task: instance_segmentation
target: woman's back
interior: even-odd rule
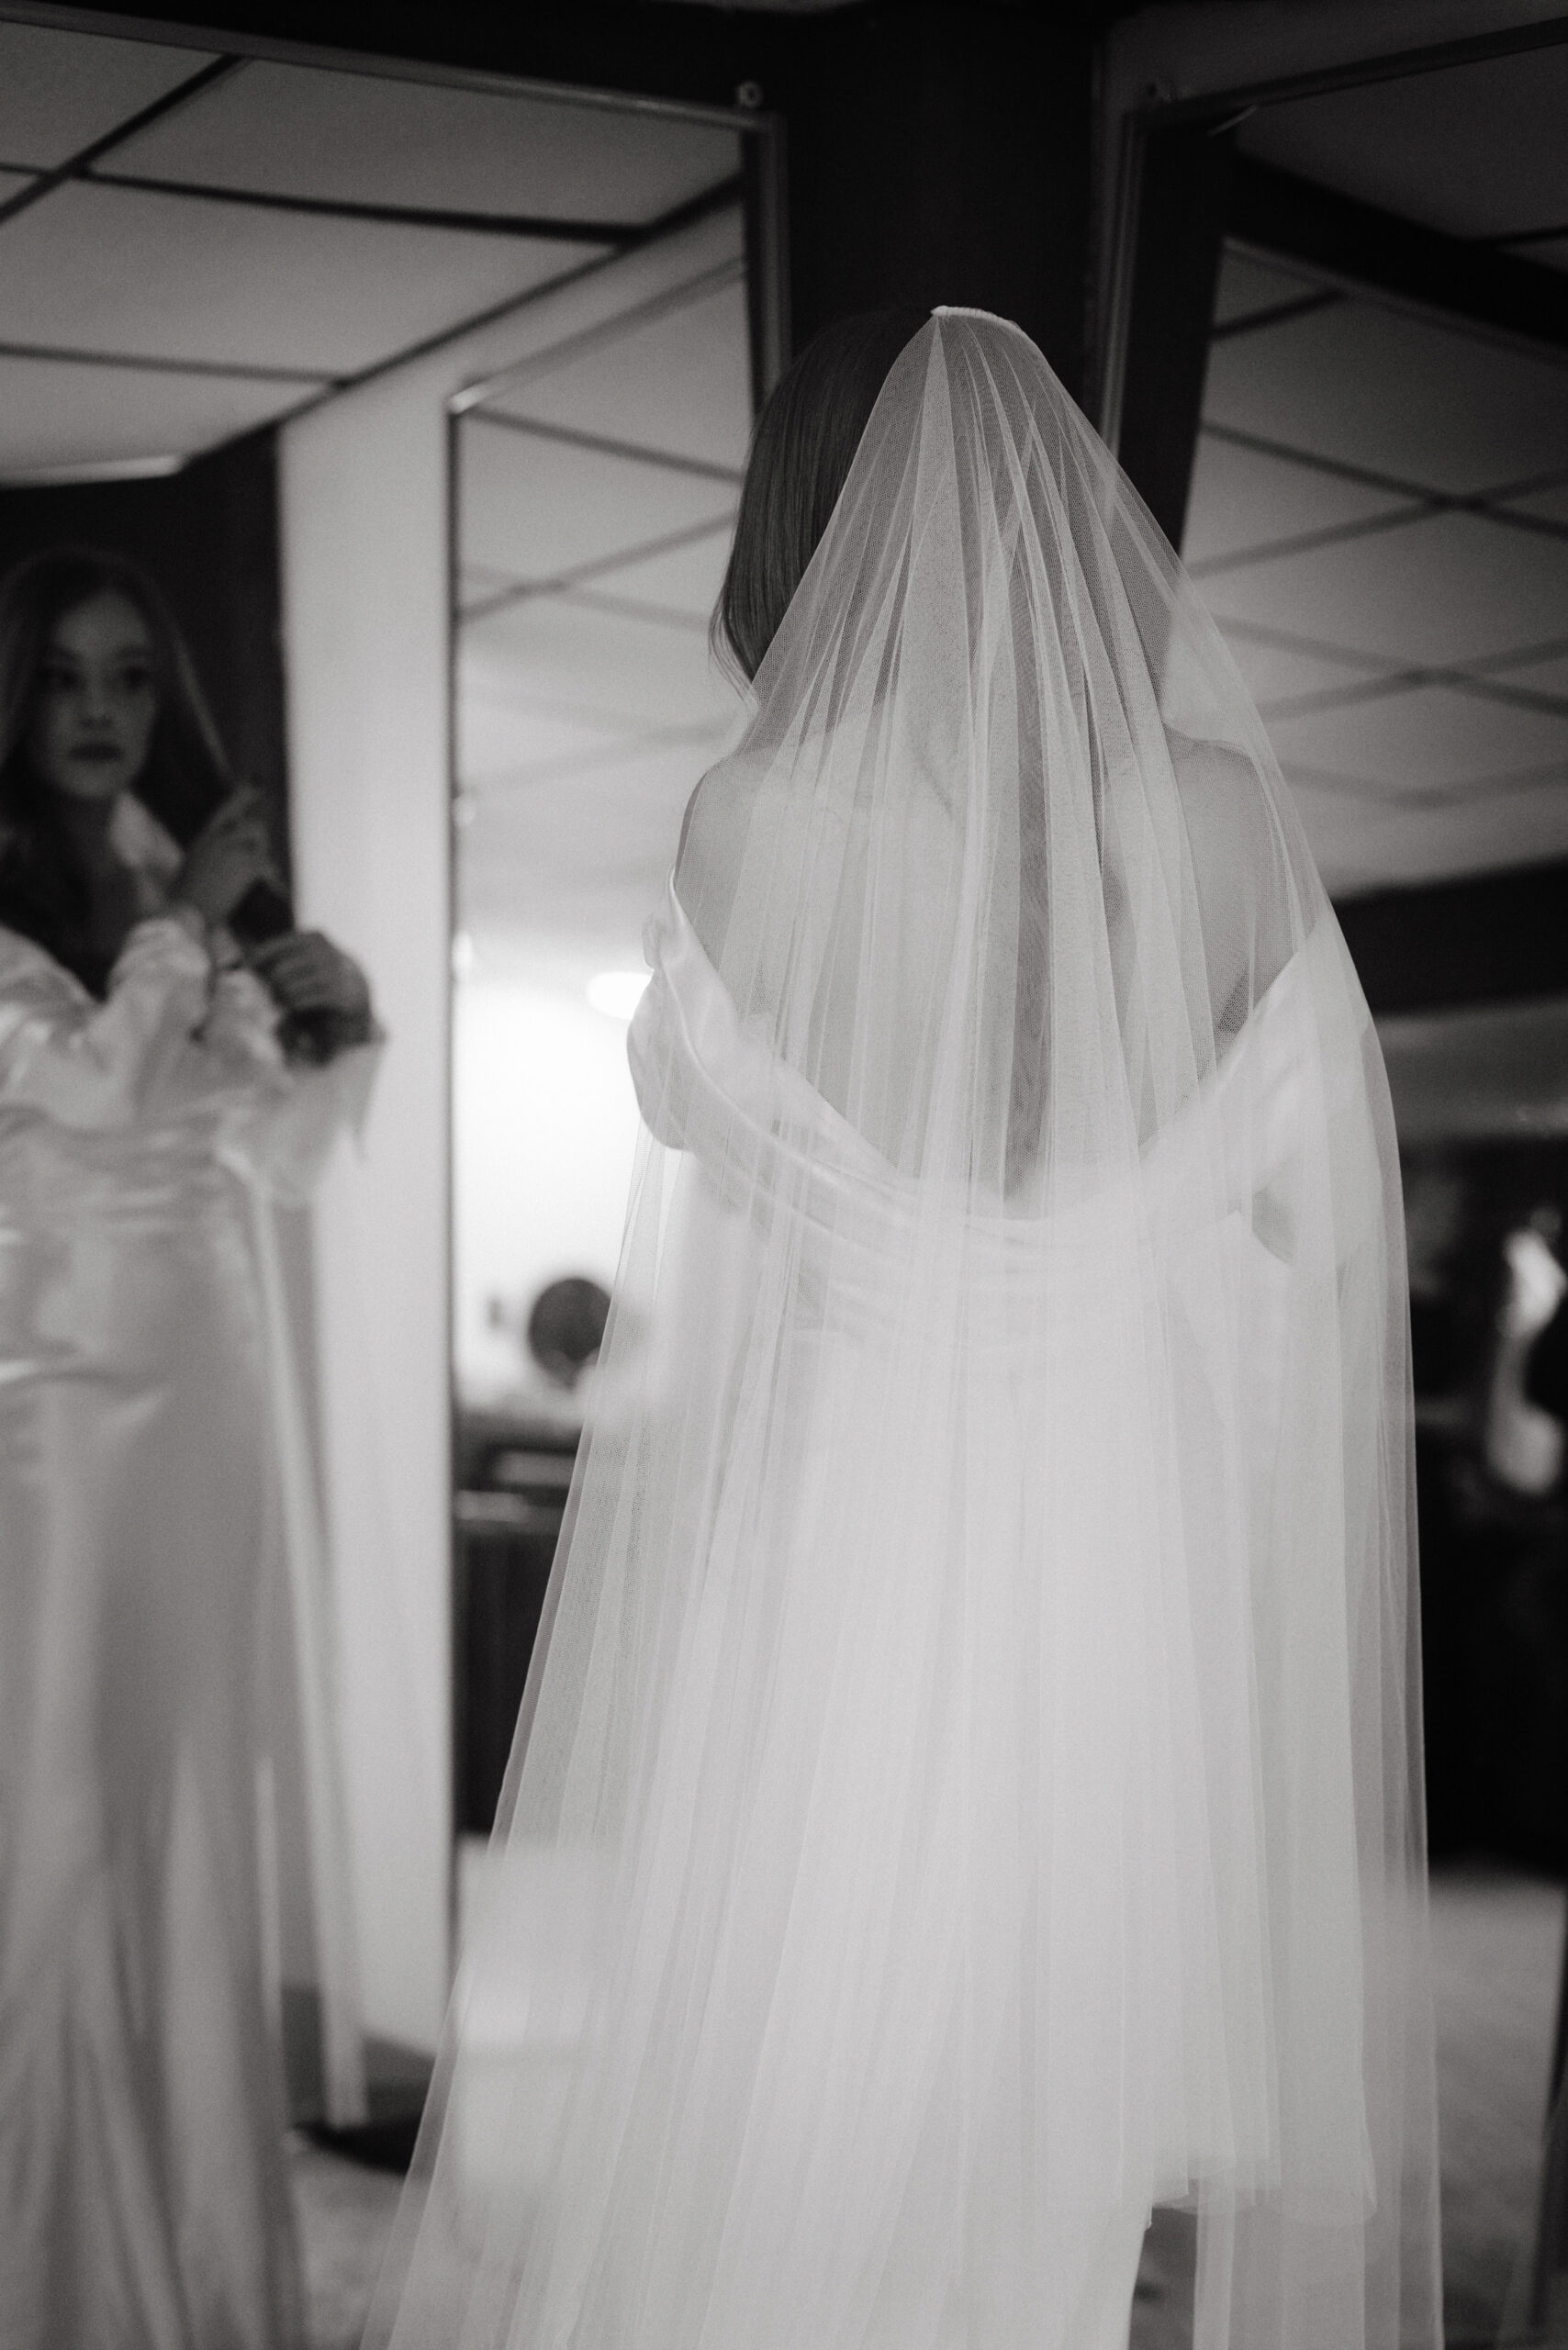
[[[892,359],[825,524],[760,651],[743,741],[695,793],[631,1047],[647,1127],[606,1352],[622,1416],[588,1433],[502,1831],[529,1931],[470,1948],[451,2042],[453,2109],[372,2337],[761,2350],[1096,2350],[1124,2338],[1141,2231],[1154,2200],[1195,2201],[1204,2242],[1199,2325],[1214,2350],[1437,2350],[1434,2157],[1416,1716],[1407,1705],[1405,1330],[1392,1126],[1366,1011],[1262,730],[1191,583],[1025,336],[983,315],[939,311]],[[516,2125],[485,2132],[504,2076],[533,2084]],[[465,2018],[521,2019],[503,2058]]]

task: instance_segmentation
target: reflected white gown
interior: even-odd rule
[[[1436,2350],[1441,2337],[1410,1512],[1411,1417],[1397,1164],[1386,1086],[1365,1002],[1259,719],[1200,599],[1113,462],[1018,329],[975,313],[937,312],[894,363],[823,539],[758,672],[744,739],[697,789],[630,1046],[645,1125],[612,1315],[495,1842],[496,1903],[465,1945],[435,2096],[369,2342],[400,2350],[1125,2350],[1138,2233],[1157,2201],[1198,2212],[1197,2350]]]
[[[301,2339],[301,2288],[283,2138],[285,2121],[274,1986],[266,1982],[258,1864],[258,1640],[263,1584],[279,1535],[263,1330],[244,1186],[274,1180],[296,1192],[335,1127],[346,1092],[342,1067],[295,1078],[277,1058],[265,995],[244,973],[215,979],[206,951],[174,918],[135,928],[101,1005],[33,944],[0,931],[0,2339],[8,2350],[291,2350]]]

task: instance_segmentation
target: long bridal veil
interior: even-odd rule
[[[1082,2251],[1114,2218],[1183,2200],[1198,2211],[1200,2350],[1385,2350],[1439,2341],[1434,2095],[1427,1986],[1406,1297],[1395,1147],[1381,1061],[1361,994],[1256,713],[1210,619],[1136,495],[1020,330],[980,313],[938,311],[892,365],[823,540],[757,676],[744,739],[697,790],[630,1043],[645,1122],[598,1414],[584,1445],[498,1834],[500,1889],[465,1943],[437,2089],[371,2339],[491,2350],[1083,2350]]]

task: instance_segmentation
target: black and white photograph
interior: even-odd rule
[[[169,0],[158,10],[0,0],[0,2350],[1568,2350],[1568,18],[1562,0]]]

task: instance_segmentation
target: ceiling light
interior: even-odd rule
[[[598,974],[588,981],[586,990],[588,1001],[595,1010],[618,1020],[629,1021],[634,1013],[650,976],[646,971],[608,970]]]

